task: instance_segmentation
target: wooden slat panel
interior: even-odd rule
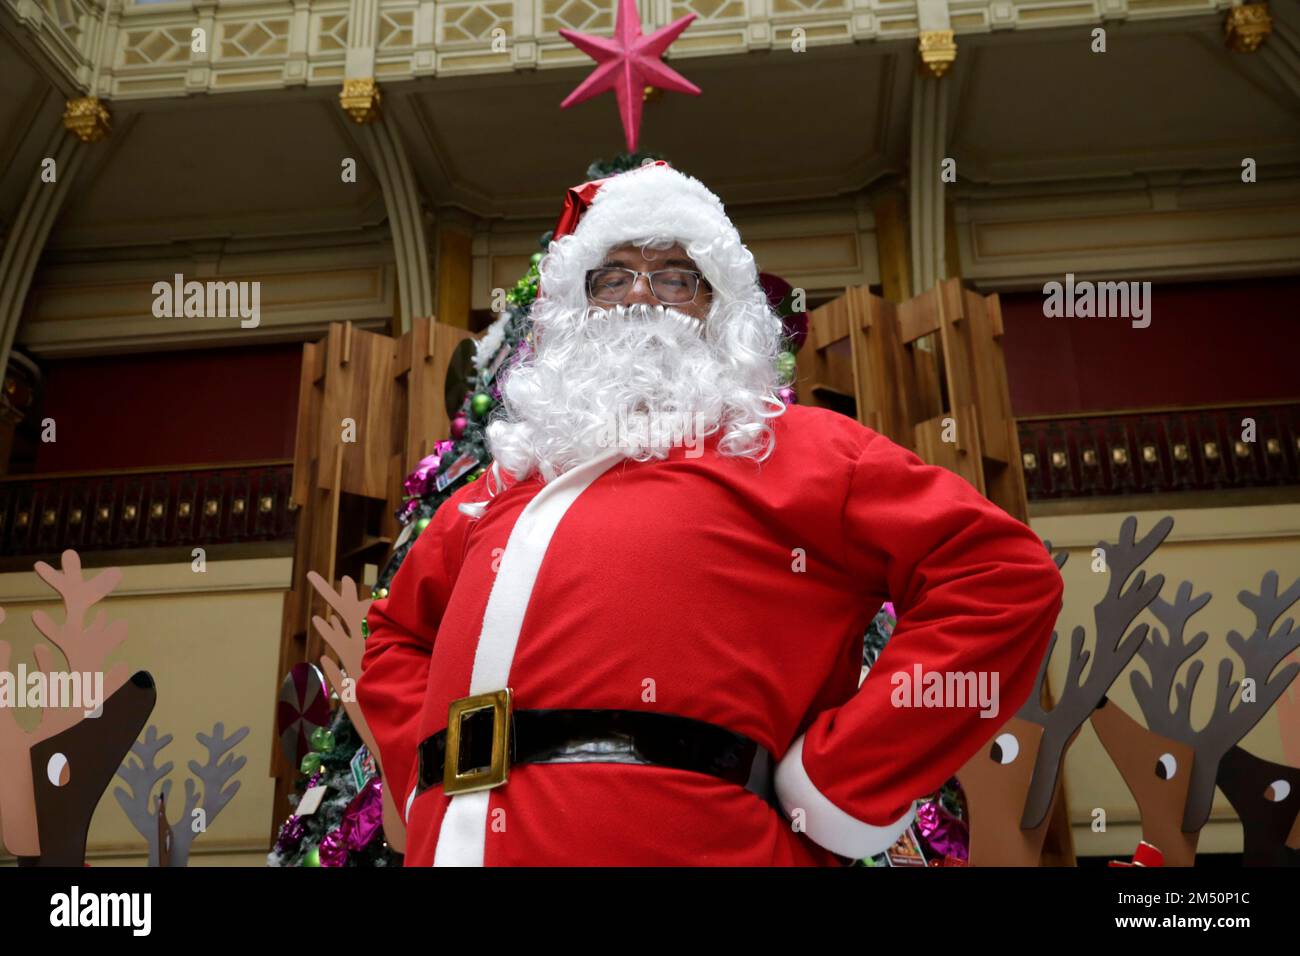
[[[384,500],[388,492],[387,474],[395,416],[392,373],[396,344],[388,337],[362,331],[346,333],[339,326],[332,326],[328,345],[329,353],[317,448],[323,455],[336,446],[345,450],[342,466],[337,472],[341,483],[336,490]],[[356,442],[342,442],[343,422],[348,417],[356,422]],[[328,480],[334,472],[328,468],[321,478]],[[343,362],[345,346],[348,350],[347,362]]]
[[[981,463],[979,431],[976,425],[975,410],[973,406],[968,405],[960,409],[920,423],[915,427],[916,441],[916,454],[928,463],[947,468],[969,481],[981,494],[985,493],[984,475]],[[945,442],[942,437],[946,421],[949,417],[955,421],[955,442]]]
[[[322,347],[316,343],[304,344],[298,398],[298,413],[295,436],[294,466],[292,486],[292,501],[300,510],[308,499],[310,464],[313,438],[317,433],[317,421],[320,397],[316,384],[317,380],[316,371],[319,367],[319,357]]]
[[[924,336],[939,331],[940,311],[936,290],[932,289],[906,302],[900,303],[898,307],[898,314],[901,342],[906,345]]]
[[[409,340],[411,361],[405,376],[406,399],[408,406],[404,430],[398,437],[403,460],[401,471],[403,476],[413,469],[421,458],[432,451],[433,443],[449,437],[450,421],[446,407],[445,393],[448,362],[461,342],[475,338],[469,331],[441,324],[430,319],[417,323],[403,338],[404,344]]]

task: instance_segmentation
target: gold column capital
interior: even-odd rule
[[[88,143],[96,142],[105,138],[111,133],[110,115],[104,105],[98,97],[90,96],[68,100],[63,115],[63,122],[66,129],[82,141]]]
[[[1230,9],[1225,20],[1224,28],[1227,45],[1235,52],[1250,53],[1256,51],[1265,38],[1271,33],[1272,23],[1267,4],[1263,2],[1241,4]]]
[[[957,49],[953,30],[922,30],[918,37],[918,51],[921,71],[929,73],[936,78],[942,77],[956,59]]]
[[[361,124],[372,123],[379,119],[382,95],[379,86],[373,77],[345,79],[339,98],[341,107],[347,112],[354,122]]]

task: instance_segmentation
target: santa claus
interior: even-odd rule
[[[357,692],[407,824],[407,865],[839,865],[889,848],[913,819],[914,801],[941,786],[1028,697],[1061,603],[1062,578],[1037,537],[958,478],[841,414],[779,401],[781,326],[759,284],[755,263],[717,197],[698,181],[660,162],[597,182],[589,206],[564,221],[542,262],[533,355],[510,372],[498,418],[487,430],[495,467],[444,502],[367,618],[370,632]],[[865,628],[887,599],[897,608],[899,625],[866,680],[859,685]],[[995,691],[991,702],[959,691],[975,685]],[[917,678],[928,681],[925,695],[898,690]]]

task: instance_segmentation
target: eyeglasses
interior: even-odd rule
[[[661,303],[679,305],[694,302],[702,280],[702,274],[695,271],[676,269],[668,269],[644,272],[622,267],[603,267],[587,272],[587,295],[593,300],[609,304],[622,303],[635,285],[640,276],[646,276],[653,294]]]

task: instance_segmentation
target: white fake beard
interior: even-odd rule
[[[717,432],[728,402],[738,389],[730,364],[720,360],[704,335],[704,323],[669,306],[621,305],[553,315],[540,333],[535,357],[509,372],[502,389],[505,417],[488,425],[489,450],[502,468],[522,479],[536,469],[546,482],[574,466],[616,448],[635,461],[666,457],[673,446],[699,447],[707,436]]]

